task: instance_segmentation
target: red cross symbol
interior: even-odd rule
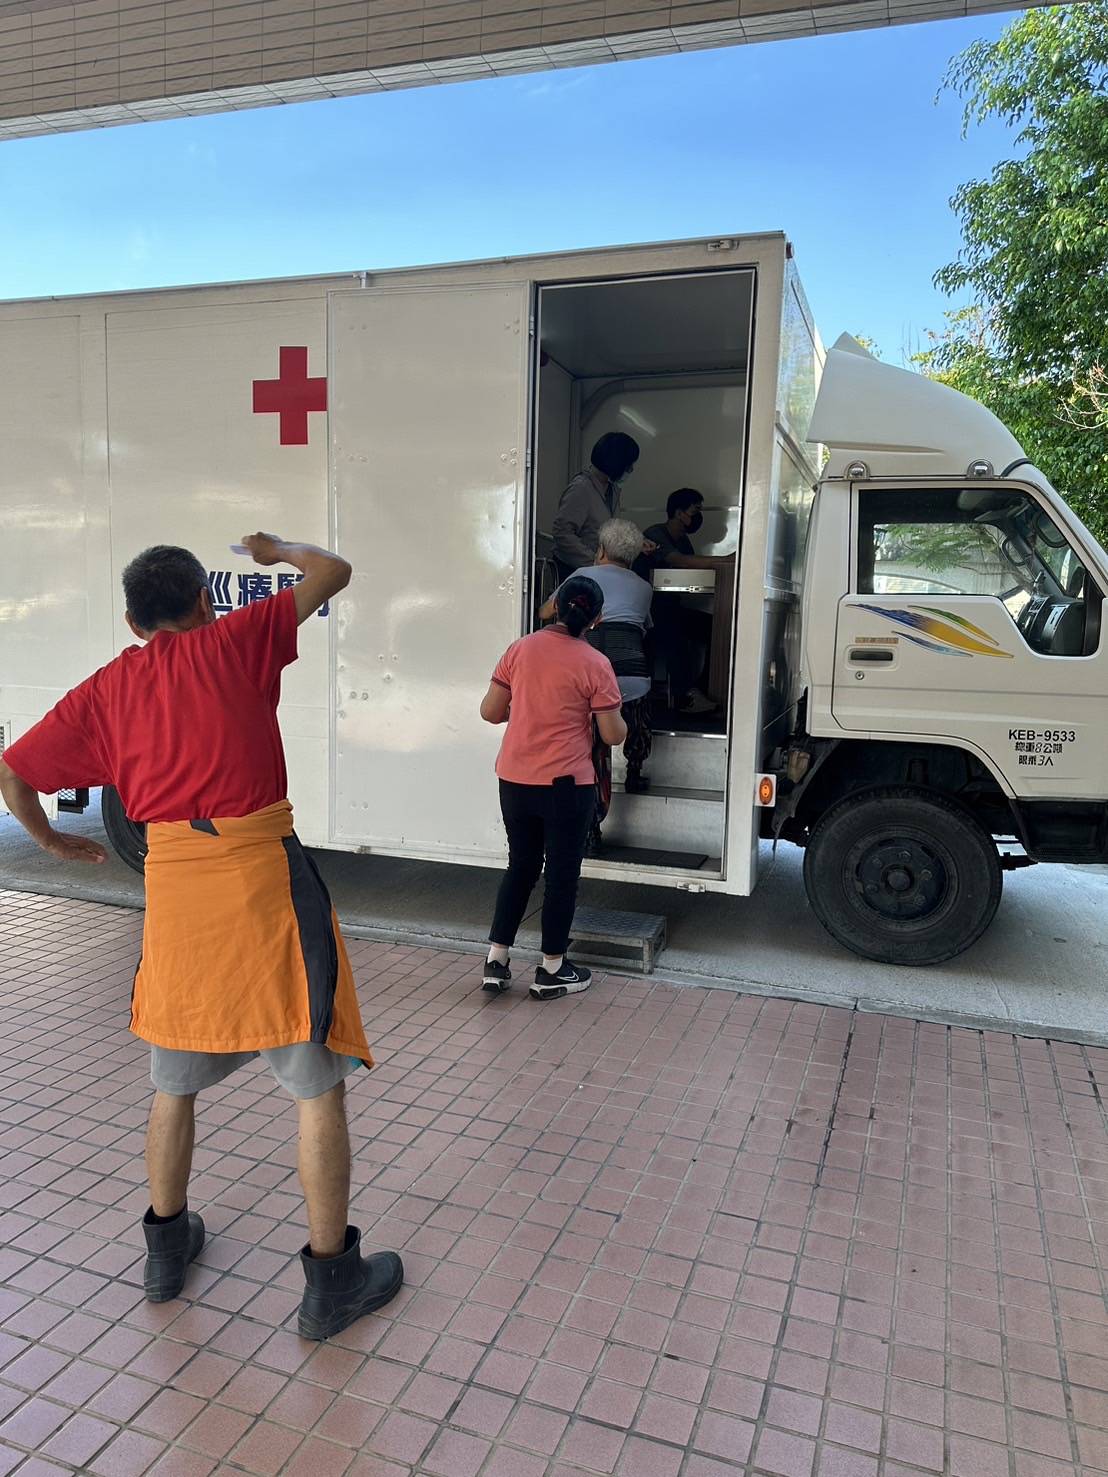
[[[279,350],[279,377],[275,380],[253,380],[253,413],[274,413],[279,415],[279,441],[281,445],[307,445],[309,440],[308,417],[310,412],[327,410],[327,378],[308,378],[308,347],[281,346]]]

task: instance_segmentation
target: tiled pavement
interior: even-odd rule
[[[214,1233],[181,1302],[151,1308],[141,1298],[142,1131],[148,1090],[143,1049],[124,1029],[140,918],[94,905],[1,895],[0,928],[0,1472],[205,1477],[212,1473],[466,1477],[720,1477],[742,1470],[781,1477],[1044,1476],[1108,1472],[1108,1362],[1104,1268],[1108,1261],[1108,1140],[1098,1083],[1108,1079],[1108,1053],[732,994],[605,978],[588,996],[552,1004],[482,995],[470,956],[356,941],[350,948],[380,1066],[352,1087],[357,1217],[372,1243],[403,1249],[410,1285],[390,1309],[319,1349],[290,1333],[301,1277],[294,1254],[304,1238],[292,1112],[262,1070],[248,1070],[204,1100],[192,1197]],[[211,969],[233,974],[234,940]]]

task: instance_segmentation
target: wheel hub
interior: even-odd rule
[[[885,838],[861,845],[855,860],[853,880],[857,893],[866,906],[886,918],[901,921],[924,920],[940,906],[948,890],[948,875],[940,857],[928,846],[915,838]]]

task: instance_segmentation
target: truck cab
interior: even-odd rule
[[[829,452],[811,524],[804,573],[802,677],[790,740],[783,754],[773,834],[804,845],[807,894],[820,919],[848,948],[886,962],[933,963],[962,951],[987,927],[999,902],[1002,870],[1038,861],[1099,862],[1108,858],[1108,753],[1102,739],[1108,712],[1108,658],[1101,636],[1108,558],[1002,424],[983,407],[940,384],[876,361],[845,338],[829,352],[810,432]]]

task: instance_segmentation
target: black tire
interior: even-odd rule
[[[147,850],[145,825],[129,820],[117,791],[111,787],[105,787],[102,792],[101,809],[104,828],[114,849],[123,862],[139,874],[143,874]]]
[[[933,964],[954,958],[974,943],[991,923],[1000,900],[1003,876],[995,843],[966,809],[947,797],[908,787],[889,787],[854,793],[831,808],[814,827],[805,856],[804,879],[809,901],[821,923],[836,940],[863,957],[891,964]]]

